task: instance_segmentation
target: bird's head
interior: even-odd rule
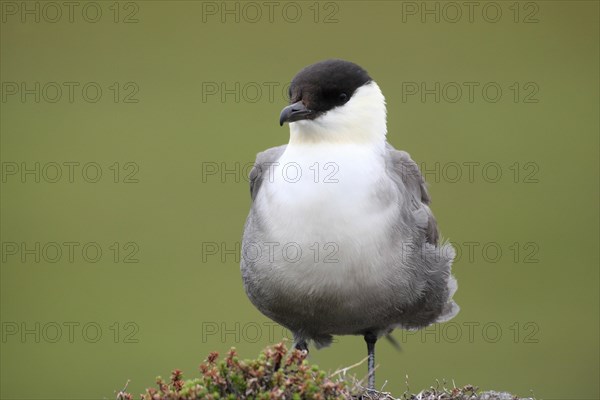
[[[301,70],[292,80],[289,91],[289,105],[282,110],[280,116],[280,126],[286,122],[290,124],[290,142],[350,142],[381,141],[385,139],[386,131],[386,114],[385,99],[378,86],[363,68],[351,62],[336,59],[332,59],[310,65]]]

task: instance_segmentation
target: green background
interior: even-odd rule
[[[271,22],[266,12],[253,23],[254,9],[240,9],[240,17],[204,14],[201,1],[145,1],[119,5],[118,23],[113,22],[113,2],[100,2],[101,20],[95,24],[82,19],[80,2],[71,23],[66,15],[54,23],[4,12],[1,27],[1,79],[4,85],[1,115],[1,157],[4,168],[46,166],[46,176],[52,178],[51,163],[99,163],[103,174],[98,183],[86,183],[77,167],[71,184],[65,166],[59,182],[7,174],[1,184],[3,261],[1,268],[1,318],[5,335],[1,344],[1,399],[108,399],[131,378],[129,389],[136,394],[177,367],[191,378],[208,352],[236,346],[243,357],[251,357],[283,335],[246,300],[235,255],[206,252],[212,242],[229,251],[239,242],[250,202],[244,167],[260,150],[287,142],[289,129],[278,127],[278,115],[285,102],[282,88],[303,65],[335,56],[363,65],[382,88],[388,103],[388,140],[431,170],[438,164],[440,173],[427,172],[435,213],[444,236],[459,244],[463,256],[454,264],[461,313],[449,324],[430,328],[427,335],[395,333],[404,350],[398,354],[385,340],[378,344],[378,384],[400,396],[407,386],[414,392],[445,379],[458,385],[470,384],[546,399],[599,399],[598,197],[599,9],[597,1],[543,1],[517,4],[518,23],[513,2],[494,2],[503,13],[498,23],[488,22],[481,14],[486,2],[479,2],[470,23],[461,1],[462,17],[455,24],[453,9],[443,9],[439,24],[432,15],[406,14],[408,6],[435,8],[435,2],[349,1],[317,4],[317,23],[312,2],[296,2],[303,15],[297,23],[290,8],[285,19],[279,2]],[[311,352],[311,360],[329,371],[353,364],[367,355],[362,337],[342,337],[330,348]],[[11,254],[10,243],[36,244],[78,242],[72,263],[65,254],[55,263]],[[37,80],[42,87],[49,82],[79,82],[72,104],[65,91],[57,103],[45,101],[55,93],[49,91],[36,103],[33,96],[7,95],[10,83],[33,85]],[[451,84],[439,99],[406,95],[412,84],[478,83],[472,103],[465,92],[455,103]],[[82,258],[81,245],[95,241],[104,253],[95,264]],[[81,86],[95,81],[104,91],[96,104],[82,98]],[[496,102],[486,101],[480,89],[489,81],[501,86],[503,96]],[[247,89],[224,97],[205,92],[215,85],[236,86]],[[202,173],[215,166],[238,170],[222,178]],[[90,322],[102,327],[102,335],[95,344],[93,328],[84,337],[80,329]],[[136,263],[123,263],[129,241],[137,244]],[[124,183],[128,162],[135,163],[137,183]],[[38,322],[40,339],[20,333],[21,327],[35,330]],[[482,171],[487,164],[500,167],[501,178],[493,183],[494,169]],[[133,88],[138,87],[135,104],[122,101]],[[478,162],[471,182],[464,163]],[[55,322],[63,327],[62,337],[53,344]],[[76,323],[72,344],[64,323]],[[110,88],[116,81],[121,89],[116,103]],[[110,246],[116,241],[121,248],[116,263]],[[269,99],[265,82],[276,87],[275,96]],[[515,103],[513,83],[520,84],[520,98]],[[461,179],[455,180],[456,162],[463,167]],[[119,162],[118,184],[110,166]],[[138,22],[122,23],[131,11]],[[467,254],[470,241],[476,243],[472,257]],[[20,332],[9,336],[7,329],[17,326]],[[498,261],[493,251],[503,250]]]

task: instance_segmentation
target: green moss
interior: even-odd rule
[[[346,399],[345,382],[330,380],[324,371],[315,366],[311,366],[305,361],[306,354],[296,350],[289,351],[284,344],[281,343],[266,349],[257,359],[240,361],[234,348],[231,349],[223,360],[218,360],[218,353],[212,352],[200,366],[201,377],[185,381],[180,370],[174,370],[168,383],[158,377],[156,383],[157,387],[149,388],[140,397],[144,400],[189,400],[204,399],[208,400],[225,399],[263,399],[267,400],[282,399]],[[130,394],[122,392],[118,394],[117,400],[129,400],[134,398]]]
[[[339,373],[328,374],[316,365],[310,365],[306,359],[306,353],[296,350],[289,351],[284,344],[280,343],[271,347],[267,347],[256,360],[239,360],[235,348],[231,349],[223,360],[218,360],[219,354],[213,351],[200,366],[200,377],[184,381],[181,370],[173,371],[167,383],[160,377],[156,377],[156,387],[148,388],[141,396],[141,400],[213,400],[222,399],[235,400],[239,399],[280,400],[353,400],[361,399],[398,400],[518,400],[518,398],[507,393],[489,392],[479,392],[478,388],[468,385],[461,388],[431,388],[416,395],[405,393],[398,399],[393,397],[388,393],[366,390],[355,378],[341,378]],[[131,394],[122,391],[117,394],[117,400],[134,400]]]

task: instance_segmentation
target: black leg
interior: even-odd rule
[[[368,389],[375,389],[375,344],[377,340],[377,336],[370,332],[369,332],[364,335],[364,338],[367,344],[368,354]]]
[[[302,351],[306,351],[308,354],[308,346],[305,340],[300,340],[295,343],[295,347],[296,349]]]

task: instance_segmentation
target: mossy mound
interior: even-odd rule
[[[137,398],[144,400],[269,400],[458,400],[520,400],[516,396],[501,392],[479,392],[478,388],[469,385],[459,388],[431,388],[416,394],[405,393],[399,398],[393,397],[390,393],[368,390],[354,377],[349,378],[339,372],[328,374],[316,365],[310,365],[306,359],[306,353],[296,349],[289,351],[283,342],[265,349],[255,360],[240,360],[234,348],[230,349],[225,358],[220,361],[218,353],[212,352],[200,366],[200,377],[184,381],[181,370],[173,371],[168,382],[158,376],[155,387],[149,388]],[[134,396],[124,390],[117,394],[117,400],[133,400]]]

